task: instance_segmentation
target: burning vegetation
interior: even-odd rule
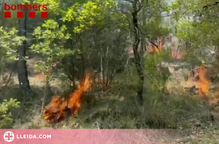
[[[43,115],[45,120],[51,123],[55,123],[60,121],[69,116],[77,114],[81,106],[83,94],[90,88],[91,84],[91,77],[93,73],[91,72],[86,72],[85,77],[80,83],[75,91],[70,94],[69,98],[65,98],[58,95],[54,96],[51,101],[45,108],[44,113]],[[193,70],[193,76],[194,86],[196,90],[196,94],[204,98],[208,98],[209,87],[211,82],[207,79],[206,74],[208,70],[205,66],[199,66]]]
[[[81,106],[82,98],[83,94],[89,89],[91,85],[90,81],[91,73],[89,72],[87,72],[84,79],[82,80],[78,86],[78,88],[72,93],[70,95],[68,99],[65,99],[65,98],[58,95],[54,96],[51,101],[45,108],[44,114],[43,115],[45,120],[52,123],[58,122],[62,120],[68,116],[77,114]]]
[[[188,84],[184,86],[185,89],[189,89],[189,91],[205,99],[208,99],[209,95],[209,88],[211,84],[210,79],[209,81],[206,75],[208,71],[209,71],[207,67],[203,65],[199,66],[198,66],[192,70],[192,74],[189,78],[186,83]]]
[[[210,82],[206,77],[207,69],[205,66],[201,66],[197,68],[193,71],[193,72],[195,80],[197,83],[196,87],[198,90],[197,94],[198,93],[201,96],[207,99],[209,90]]]

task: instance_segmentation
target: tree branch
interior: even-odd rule
[[[210,4],[203,6],[203,11],[204,11],[211,7],[215,6],[219,4],[219,2],[214,2],[216,3]]]

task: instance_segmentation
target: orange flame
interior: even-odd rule
[[[81,105],[81,97],[83,93],[84,92],[85,92],[89,89],[90,85],[91,85],[89,79],[90,81],[90,76],[92,75],[88,74],[85,77],[85,79],[81,85],[79,85],[77,90],[70,95],[70,99],[68,104],[68,108],[71,109],[72,113],[75,114],[77,113]]]
[[[69,99],[62,98],[58,95],[53,97],[49,105],[45,107],[44,115],[44,119],[48,121],[49,122],[58,122],[71,114],[75,115],[76,114],[77,114],[81,106],[82,101],[82,97],[83,93],[87,91],[90,87],[91,86],[90,81],[91,74],[90,73],[86,73],[85,78],[80,84],[77,89],[78,90],[74,91],[72,94],[71,93]]]
[[[152,45],[148,46],[147,51],[149,51],[151,53],[151,52],[155,52],[156,54],[158,54],[163,51],[163,38],[162,37],[157,40],[157,41],[155,41],[155,43],[157,46],[152,46]],[[157,46],[158,46],[158,47]]]
[[[198,93],[200,96],[207,97],[209,91],[209,87],[210,83],[208,79],[206,78],[207,68],[205,66],[201,66],[195,70],[194,71],[194,76],[197,82],[196,88],[198,89]]]
[[[161,38],[157,38],[159,39],[153,42],[158,46],[152,46],[152,44],[149,44],[149,46],[147,46],[147,51],[150,53],[154,53],[159,54],[164,51],[163,44],[163,37],[159,37]],[[171,58],[178,59],[182,59],[184,57],[183,53],[179,50],[171,50]]]

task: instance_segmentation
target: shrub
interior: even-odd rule
[[[21,103],[16,100],[17,99],[12,99],[12,97],[10,100],[4,99],[2,103],[0,103],[0,128],[4,128],[12,124],[13,123],[13,119],[12,115],[10,111],[13,108],[19,108],[20,104]]]

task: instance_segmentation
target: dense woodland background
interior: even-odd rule
[[[47,4],[48,19],[40,19],[40,12],[37,12],[37,18],[31,19],[27,17],[28,11],[24,11],[26,17],[22,19],[15,18],[16,12],[12,13],[12,18],[6,20],[3,16],[3,3],[9,1],[1,0],[0,32],[0,128],[120,128],[144,129],[148,128],[171,129],[178,129],[180,133],[169,133],[163,136],[171,142],[196,143],[218,143],[219,110],[218,104],[219,100],[219,94],[217,80],[218,75],[219,43],[219,3],[214,0],[119,0],[33,0],[29,3]],[[85,95],[78,113],[56,124],[51,124],[45,121],[42,115],[45,107],[51,100],[52,96],[59,95],[66,97],[77,88],[79,81],[83,79],[87,70],[93,70],[92,85]],[[194,81],[197,68],[203,65],[207,70],[206,76],[200,77],[209,82],[205,84],[199,80]],[[199,90],[207,85],[207,90],[200,94],[192,91]],[[14,0],[9,2],[15,4]],[[159,137],[163,134],[157,133]]]

